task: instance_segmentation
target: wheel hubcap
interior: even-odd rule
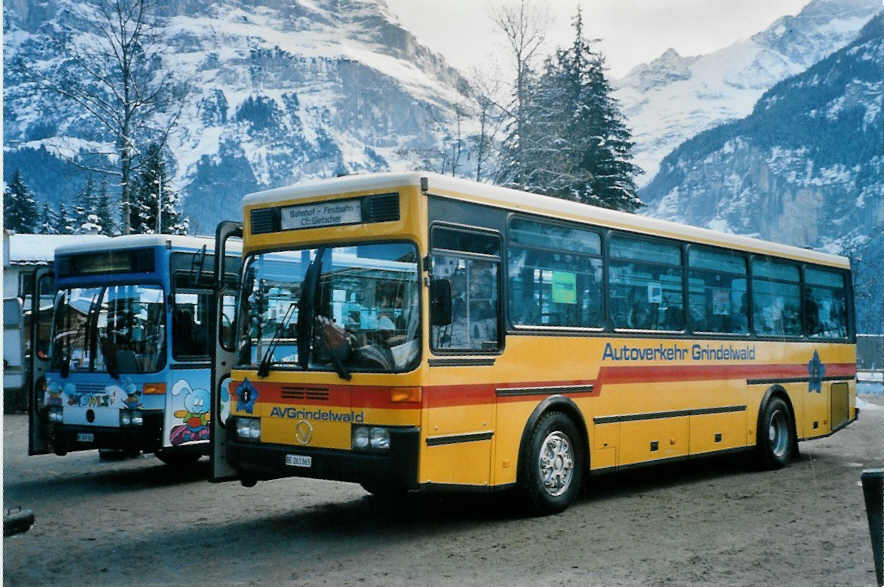
[[[785,413],[781,410],[777,410],[772,415],[770,420],[768,434],[770,447],[773,454],[778,457],[784,456],[787,451],[789,430]]]
[[[574,461],[573,449],[567,436],[559,431],[554,431],[545,438],[540,449],[539,460],[539,467],[545,490],[550,496],[559,496],[566,492],[570,486],[573,477]]]

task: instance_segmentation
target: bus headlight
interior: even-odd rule
[[[121,427],[138,427],[143,425],[143,418],[141,410],[121,409],[119,413],[119,421]]]
[[[372,427],[370,431],[370,444],[372,448],[382,450],[388,450],[390,447],[390,435],[388,429],[377,427]]]
[[[369,428],[360,426],[355,428],[354,426],[352,438],[352,448],[358,450],[366,450],[369,446]]]
[[[371,449],[378,450],[389,450],[390,446],[390,434],[388,429],[380,427],[357,426],[353,428],[352,437],[352,448],[355,450],[367,450]]]
[[[63,408],[58,406],[52,406],[48,408],[48,418],[49,422],[56,423],[63,423]]]
[[[239,440],[247,442],[259,442],[261,437],[261,426],[260,419],[256,418],[238,417],[235,420],[235,430],[236,436]]]

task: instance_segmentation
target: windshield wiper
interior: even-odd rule
[[[296,302],[291,302],[286,312],[278,326],[265,352],[259,365],[257,373],[259,377],[265,377],[269,374],[270,366],[272,362],[273,353],[278,345],[282,333],[286,327],[296,307]]]

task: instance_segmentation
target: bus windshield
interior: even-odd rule
[[[406,243],[372,244],[306,249],[254,254],[247,259],[241,299],[239,365],[246,368],[267,365],[278,367],[336,371],[346,379],[351,371],[401,372],[413,368],[419,356],[419,289],[418,254],[415,245]]]
[[[55,313],[51,351],[51,364],[53,369],[78,372],[105,372],[115,375],[119,373],[146,373],[160,371],[165,364],[165,300],[162,288],[154,285],[109,285],[104,287],[62,289],[56,294]]]

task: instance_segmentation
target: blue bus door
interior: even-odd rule
[[[29,438],[28,455],[48,454],[52,449],[49,438],[49,427],[44,408],[43,384],[49,365],[48,352],[50,341],[46,326],[51,326],[52,304],[54,297],[54,282],[51,268],[41,267],[34,272],[30,289],[26,295],[25,306],[31,308],[30,333],[28,346],[25,350],[25,371],[24,384],[28,399],[29,429]]]

